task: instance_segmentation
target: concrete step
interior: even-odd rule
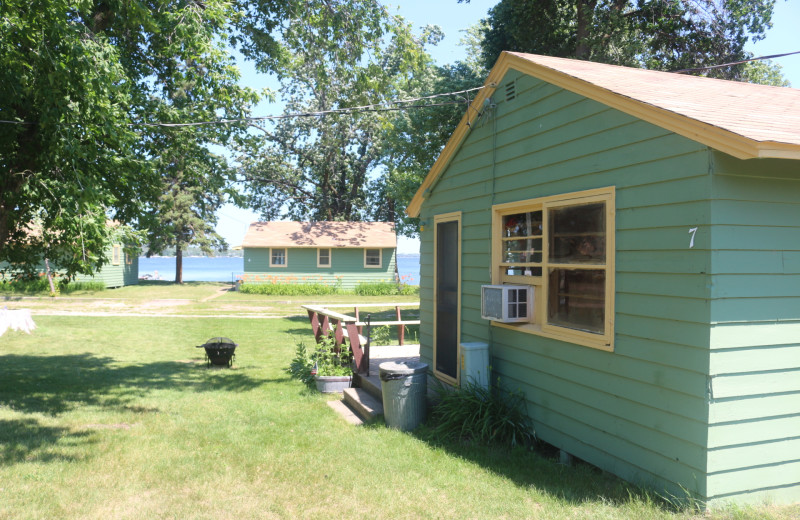
[[[364,389],[378,401],[382,403],[382,397],[381,384],[379,378],[374,373],[372,376],[368,377],[358,374],[354,374],[354,386]]]
[[[361,425],[365,423],[356,413],[356,412],[341,400],[339,401],[327,401],[327,404],[349,423],[353,425]]]
[[[367,391],[361,388],[346,388],[343,393],[343,401],[359,415],[364,421],[369,422],[377,420],[384,412],[382,403]]]

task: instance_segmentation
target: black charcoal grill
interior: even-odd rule
[[[204,348],[208,365],[223,366],[231,367],[235,356],[234,352],[237,346],[230,338],[224,337],[216,337],[210,339],[202,345],[197,346],[197,348]]]

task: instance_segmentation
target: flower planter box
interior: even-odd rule
[[[317,390],[323,393],[339,393],[344,391],[344,389],[349,388],[351,385],[352,376],[315,376],[315,379]]]

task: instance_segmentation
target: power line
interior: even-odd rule
[[[749,62],[782,57],[796,54],[800,54],[800,50],[791,52],[766,56],[756,57],[749,59],[717,65],[703,67],[683,69],[672,71],[671,72],[681,74],[691,72],[696,72],[732,66],[742,64]]]
[[[388,101],[374,104],[318,111],[301,112],[276,115],[262,116],[181,123],[155,123],[143,122],[127,123],[131,127],[184,127],[238,123],[245,123],[269,120],[276,120],[303,117],[320,117],[337,114],[396,111],[412,109],[464,104],[470,102],[468,97],[460,101],[420,104],[414,105],[410,104],[442,97],[464,94],[485,88],[481,86],[474,88],[407,99]],[[0,120],[0,124],[35,125],[36,123],[31,122]],[[61,123],[66,126],[82,124],[80,123]]]

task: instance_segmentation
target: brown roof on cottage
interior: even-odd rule
[[[481,111],[485,100],[492,95],[510,68],[516,70],[591,99],[741,159],[762,158],[800,159],[800,90],[783,87],[776,87],[595,63],[586,61],[521,53],[503,52],[495,65],[481,90],[461,121],[407,209],[408,215],[417,216],[425,193],[443,171],[468,134],[471,123]]]
[[[251,224],[244,238],[242,248],[272,247],[347,248],[396,248],[396,236],[394,223],[386,222],[296,222],[275,221],[271,222],[256,222]]]

